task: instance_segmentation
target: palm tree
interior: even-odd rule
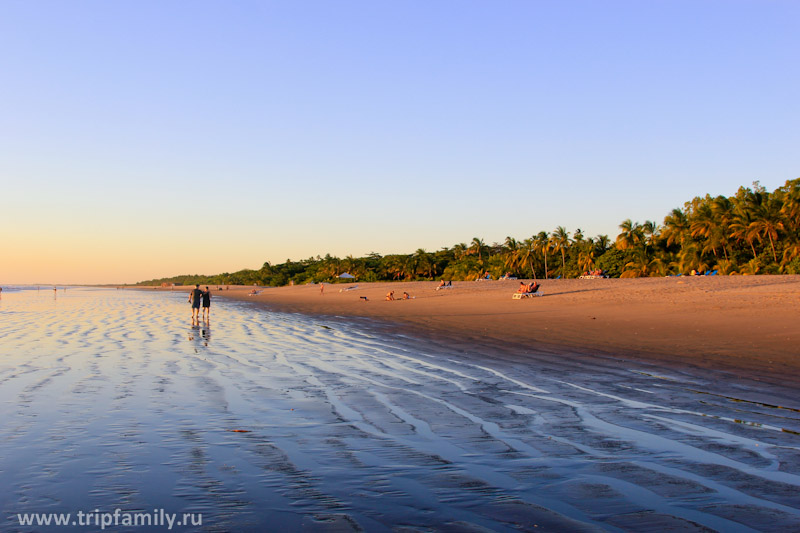
[[[423,275],[433,279],[435,265],[431,259],[430,255],[425,250],[420,248],[412,256],[415,274]]]
[[[697,238],[703,237],[705,240],[703,252],[711,250],[714,256],[718,257],[717,250],[722,247],[726,261],[728,258],[727,251],[724,245],[726,240],[724,231],[711,205],[703,204],[695,214],[695,218],[690,227],[690,233],[692,237]]]
[[[789,263],[794,259],[800,256],[800,241],[795,240],[787,245],[784,249],[783,259],[782,262],[782,266],[785,266]]]
[[[674,244],[682,245],[686,237],[689,233],[689,223],[686,215],[680,208],[674,208],[664,220],[664,228],[662,232],[662,237],[666,239],[667,246],[671,246]]]
[[[519,259],[520,265],[529,265],[531,270],[533,279],[536,279],[536,274],[533,262],[534,255],[536,248],[534,238],[528,238],[523,241],[520,246]]]
[[[346,256],[344,260],[342,261],[341,265],[344,269],[345,272],[350,272],[353,270],[356,263],[355,258],[354,258],[351,253],[350,255]]]
[[[620,225],[621,232],[616,239],[616,245],[618,249],[623,250],[633,249],[644,242],[644,234],[641,226],[637,223],[632,222],[631,219],[625,219]]]
[[[466,243],[460,243],[453,246],[454,260],[458,261],[464,258],[468,253],[468,247]]]
[[[715,231],[715,237],[722,248],[726,262],[728,259],[728,249],[730,233],[730,225],[733,219],[733,203],[727,198],[720,195],[713,200],[711,204],[711,209],[718,223],[718,227]]]
[[[404,274],[404,268],[405,270],[404,262],[402,256],[396,255],[391,255],[384,257],[384,263],[387,273],[392,276],[390,277],[394,280],[400,279]]]
[[[544,257],[545,279],[549,279],[548,264],[547,259],[551,244],[549,236],[547,232],[542,231],[534,238],[536,250],[541,252]]]
[[[606,235],[598,235],[594,240],[595,246],[595,250],[598,255],[601,255],[607,251],[610,246],[610,238]]]
[[[337,257],[327,254],[323,260],[324,268],[321,270],[326,274],[328,278],[334,278],[341,273],[340,268],[341,260]]]
[[[565,253],[571,242],[569,234],[564,227],[558,226],[553,233],[551,238],[553,241],[553,247],[554,251],[561,251],[562,259],[562,276],[566,277],[565,266]]]
[[[774,244],[774,241],[778,240],[778,231],[783,229],[783,223],[780,217],[779,207],[772,201],[766,201],[756,213],[755,220],[748,226],[755,236],[761,240],[764,236],[768,237],[774,260],[777,264],[777,255]]]
[[[478,256],[479,265],[484,266],[483,254],[487,247],[482,239],[475,237],[471,242],[469,249],[469,254]]]
[[[784,190],[783,205],[781,208],[781,213],[784,217],[786,221],[786,226],[789,231],[796,232],[800,229],[800,178],[787,181],[785,186],[782,189]]]
[[[730,237],[739,241],[745,240],[749,245],[754,258],[758,255],[753,243],[755,235],[750,226],[753,221],[752,216],[752,212],[742,206],[736,210],[729,228],[729,232]]]
[[[578,266],[581,271],[589,271],[594,269],[595,244],[591,238],[584,243],[581,243],[578,254]]]
[[[646,220],[640,227],[642,236],[642,240],[644,244],[645,252],[648,253],[648,248],[653,246],[660,233],[661,229],[659,225],[655,221]]]
[[[521,248],[519,243],[514,238],[507,236],[504,243],[505,253],[504,252],[505,257],[504,266],[510,271],[515,273],[519,266],[520,262]]]
[[[739,273],[746,275],[755,275],[761,270],[761,266],[758,258],[754,258],[740,268]]]
[[[625,269],[620,276],[624,278],[631,277],[644,277],[664,274],[666,270],[664,264],[660,258],[654,257],[645,250],[640,249],[635,252],[631,261],[625,264]]]
[[[682,273],[688,273],[692,270],[704,271],[709,269],[709,265],[704,262],[701,249],[694,243],[690,243],[682,247],[678,255],[678,265]]]

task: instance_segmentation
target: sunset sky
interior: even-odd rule
[[[482,1],[85,2],[0,1],[0,283],[120,283],[180,274],[211,274],[324,254],[409,253],[420,247],[431,251],[479,237],[490,243],[511,236],[520,239],[559,227],[615,237],[622,219],[662,221],[669,210],[700,194],[728,195],[756,180],[771,190],[800,175],[800,31],[800,1]]]

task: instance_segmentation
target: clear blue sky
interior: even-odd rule
[[[216,273],[327,253],[338,255],[433,250],[478,236],[489,242],[565,227],[614,237],[622,219],[662,221],[669,210],[699,194],[729,194],[757,179],[770,190],[797,176],[800,150],[800,1],[470,1],[84,2],[1,0],[0,5],[0,228],[0,282],[123,282],[184,273]]]

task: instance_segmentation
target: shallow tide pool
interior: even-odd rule
[[[766,384],[737,382],[721,394],[722,375],[706,375],[554,354],[528,354],[524,358],[460,352],[342,320],[266,312],[245,303],[214,299],[210,322],[192,326],[186,294],[93,289],[3,291],[0,308],[0,531],[97,531],[72,520],[66,527],[21,526],[21,513],[191,513],[203,522],[172,527],[182,531],[487,531],[662,531],[667,530],[800,531],[800,392],[787,402],[761,402]]]

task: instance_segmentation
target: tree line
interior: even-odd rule
[[[335,282],[340,274],[347,272],[360,281],[473,280],[487,272],[496,279],[506,273],[519,278],[573,278],[589,271],[600,270],[612,277],[650,277],[716,271],[720,274],[800,274],[800,177],[770,193],[756,181],[752,188],[740,187],[734,196],[698,197],[671,211],[661,224],[651,221],[640,223],[627,219],[620,224],[620,233],[613,240],[606,235],[587,237],[580,229],[570,232],[560,225],[551,232],[543,231],[521,240],[509,236],[501,243],[488,244],[476,236],[468,243],[460,243],[431,252],[419,248],[414,253],[382,255],[371,253],[363,257],[318,256],[298,261],[287,260],[279,264],[264,263],[259,270],[246,270],[209,276],[189,275],[143,281],[140,285],[168,283],[232,284],[276,286],[314,282]]]

